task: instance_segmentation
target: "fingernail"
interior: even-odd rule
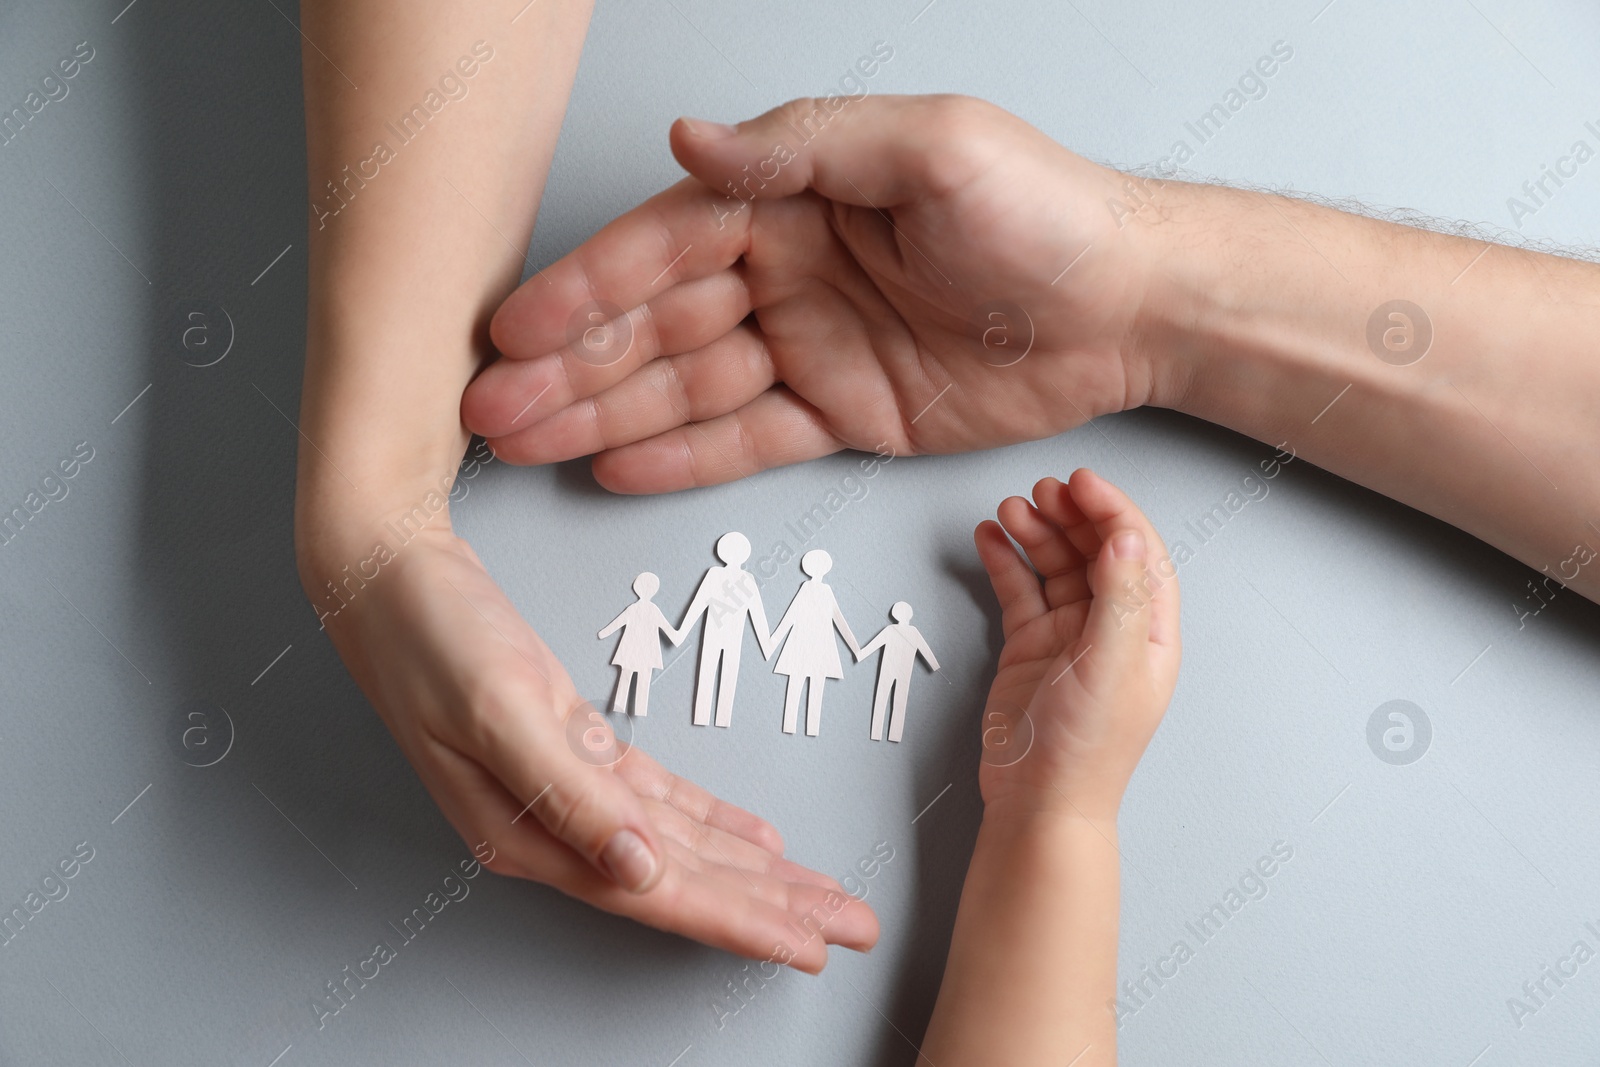
[[[1146,542],[1142,533],[1135,530],[1127,530],[1114,536],[1111,543],[1112,558],[1123,560],[1141,560],[1145,558],[1146,552]]]
[[[683,117],[683,121],[689,133],[696,136],[707,139],[724,139],[737,135],[737,127],[708,121]]]
[[[641,892],[651,883],[657,868],[656,858],[642,838],[632,830],[625,829],[615,833],[601,854],[600,859],[602,865],[618,883],[633,892]]]

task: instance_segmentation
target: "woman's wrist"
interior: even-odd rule
[[[303,587],[315,605],[337,607],[337,601],[328,600],[331,590],[375,575],[418,537],[450,536],[451,527],[450,503],[460,496],[459,476],[466,435],[461,433],[462,446],[413,451],[405,442],[386,452],[383,440],[375,438],[341,449],[337,460],[308,436],[303,442],[296,491],[294,532],[297,564]]]
[[[393,300],[375,297],[395,290],[396,282],[374,278],[380,269],[332,273],[312,302],[300,417],[301,443],[297,476],[295,526],[297,557],[307,589],[320,588],[357,553],[367,556],[386,530],[396,529],[410,536],[423,526],[449,528],[448,504],[469,438],[459,419],[460,395],[481,361],[487,344],[474,336],[478,310],[463,297],[448,301],[459,313],[393,315]]]

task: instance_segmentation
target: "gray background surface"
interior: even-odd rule
[[[1172,709],[1133,782],[1123,816],[1122,975],[1131,979],[1184,939],[1196,952],[1121,1028],[1127,1064],[1576,1064],[1600,1044],[1600,961],[1590,962],[1519,1028],[1506,1003],[1600,921],[1597,610],[1569,593],[1518,628],[1530,571],[1450,528],[1297,462],[1203,547],[1182,531],[1236,488],[1271,449],[1174,414],[1116,416],[1048,442],[969,457],[895,460],[814,539],[837,558],[835,587],[858,633],[874,633],[892,600],[909,599],[945,670],[918,675],[904,744],[868,741],[869,668],[832,685],[820,739],[780,734],[781,680],[747,661],[733,730],[690,727],[691,663],[668,666],[637,738],[665,763],[775,821],[797,859],[842,876],[882,841],[896,856],[869,884],[884,936],[869,958],[838,950],[822,978],[785,974],[718,1029],[716,1005],[739,960],[590,910],[544,887],[483,876],[320,1032],[309,1002],[468,856],[322,638],[295,580],[290,541],[294,428],[303,323],[305,206],[297,34],[282,2],[11,3],[0,9],[0,102],[10,107],[81,40],[96,56],[0,159],[0,504],[15,505],[81,440],[95,458],[0,556],[0,913],[15,907],[82,841],[95,856],[0,954],[0,1062],[22,1064],[678,1063],[910,1063],[932,1004],[976,819],[977,712],[997,645],[995,616],[969,543],[971,525],[1040,476],[1088,463],[1119,482],[1196,556],[1184,570],[1186,661]],[[1279,39],[1295,54],[1189,165],[1200,174],[1511,226],[1506,201],[1600,118],[1600,18],[1591,4],[1437,0],[1210,4],[938,0],[765,6],[696,0],[641,0],[596,14],[529,263],[549,263],[612,216],[677,178],[664,133],[678,113],[734,120],[798,94],[825,92],[877,40],[895,49],[872,92],[964,91],[997,101],[1088,156],[1128,167],[1155,161]],[[681,610],[722,531],[744,529],[762,554],[860,458],[842,457],[661,500],[609,498],[582,466],[485,470],[457,512],[461,529],[590,694],[610,692],[610,648],[591,634],[625,604],[637,570],[659,572],[668,613]],[[1525,236],[1600,245],[1597,161],[1522,226]],[[1415,701],[1434,726],[1425,758],[1394,767],[1368,749],[1367,719],[1389,699]],[[1267,886],[1204,945],[1185,929],[1279,840],[1295,850]],[[205,370],[182,362],[182,314],[220,305],[234,324],[231,351]],[[226,756],[208,768],[186,765],[179,739],[197,707]],[[800,578],[792,563],[763,593],[778,613]],[[459,29],[463,43],[505,32],[499,23]]]

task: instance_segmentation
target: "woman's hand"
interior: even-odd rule
[[[639,750],[620,745],[593,707],[581,701],[563,668],[497,587],[467,543],[443,528],[430,527],[402,546],[326,625],[341,655],[451,823],[467,840],[494,871],[540,881],[603,909],[752,958],[771,958],[809,972],[822,970],[830,943],[866,951],[878,938],[877,920],[867,905],[848,896],[834,880],[782,858],[782,841],[773,826],[670,773]],[[821,928],[821,937],[795,938],[804,921]]]
[[[1123,492],[1085,468],[1065,483],[1050,477],[1035,485],[1032,502],[1013,496],[999,505],[999,523],[987,521],[976,529],[976,546],[1001,606],[1005,641],[984,713],[985,750],[979,778],[988,820],[1058,811],[1113,825],[1127,783],[1172,696],[1180,659],[1179,604],[1176,570],[1154,528]],[[1010,538],[1027,554],[1025,563]]]
[[[1125,203],[1127,178],[1073,155],[1021,120],[989,104],[963,97],[881,97],[848,102],[834,115],[820,101],[798,100],[732,129],[682,120],[672,128],[673,153],[693,176],[616,220],[512,294],[493,317],[492,336],[504,357],[475,379],[463,398],[463,421],[511,463],[546,463],[597,452],[595,476],[614,492],[653,492],[721,482],[848,448],[944,454],[1046,437],[1100,414],[1139,405],[1151,394],[1153,369],[1140,355],[1140,311],[1153,257],[1111,202]]]

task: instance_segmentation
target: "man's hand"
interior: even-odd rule
[[[672,128],[672,150],[692,176],[620,218],[512,294],[493,318],[491,335],[503,355],[466,390],[461,411],[468,427],[489,438],[497,456],[515,463],[546,463],[597,452],[595,476],[614,492],[655,492],[723,482],[764,469],[851,448],[943,454],[1046,437],[1101,414],[1140,404],[1151,393],[1151,371],[1136,351],[1149,256],[1106,204],[1123,193],[1122,176],[1084,161],[998,107],[963,97],[888,97],[852,101],[832,115],[818,101],[798,100],[732,129],[682,119]]]
[[[579,698],[564,669],[497,587],[468,545],[445,530],[429,528],[404,545],[349,605],[326,621],[337,648],[448,819],[471,845],[492,847],[491,871],[542,881],[600,908],[749,957],[771,959],[812,973],[822,969],[830,942],[865,951],[876,942],[879,926],[869,907],[847,895],[835,880],[782,858],[783,842],[771,824],[668,772],[642,752],[616,743],[604,721],[568,720],[593,713]],[[801,942],[793,931],[821,925],[821,935]],[[600,760],[583,757],[596,750],[615,754]]]

